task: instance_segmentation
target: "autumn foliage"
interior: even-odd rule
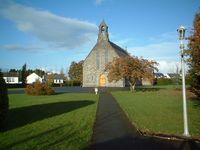
[[[190,70],[189,70],[191,81],[191,91],[195,94],[200,98],[200,13],[196,14],[194,22],[194,28],[192,32],[192,34],[189,38],[188,50],[187,51],[189,55],[189,64]]]
[[[111,62],[107,65],[105,71],[109,72],[108,73],[108,78],[109,82],[116,81],[120,81],[118,80],[124,79],[128,81],[130,85],[131,89],[131,91],[133,91],[136,83],[136,81],[140,80],[145,79],[153,80],[154,76],[153,75],[153,70],[158,68],[154,67],[158,64],[157,63],[153,61],[148,61],[148,60],[136,57],[127,56],[127,57],[116,58]]]
[[[51,95],[55,94],[54,89],[53,91],[52,87],[47,84],[41,83],[38,81],[37,81],[32,85],[27,85],[26,89],[25,90],[26,94],[29,95]]]
[[[69,72],[68,72],[70,79],[70,80],[74,81],[78,81],[78,82],[82,83],[83,66],[81,65],[83,65],[83,61],[77,62],[73,61],[70,66]]]

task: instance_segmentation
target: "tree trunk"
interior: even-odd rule
[[[135,88],[135,83],[131,84],[133,83],[129,82],[130,86],[130,91],[133,92],[134,92]]]

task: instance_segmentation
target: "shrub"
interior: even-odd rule
[[[55,93],[52,87],[47,84],[41,83],[38,81],[37,81],[32,85],[28,85],[25,90],[26,94],[29,95],[51,95],[55,94]]]
[[[27,85],[25,91],[26,94],[29,95],[34,95],[33,92],[34,94],[34,89],[32,85]]]
[[[3,80],[3,76],[1,72],[0,73],[0,130],[3,129],[4,125],[5,125],[5,121],[7,116],[9,104],[8,94],[7,92],[7,88],[4,78]]]
[[[46,93],[47,95],[51,95],[55,94],[54,90],[50,87],[46,88]]]
[[[157,79],[157,85],[170,85],[174,84],[173,80],[171,79],[164,78],[161,78]]]
[[[64,85],[67,86],[81,86],[81,81],[73,80],[67,80],[69,81],[65,81]]]

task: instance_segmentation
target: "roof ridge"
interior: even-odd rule
[[[125,54],[125,55],[129,55],[127,51],[116,44],[110,41],[108,41],[115,50],[117,49],[119,51]]]

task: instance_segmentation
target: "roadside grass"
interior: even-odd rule
[[[9,114],[6,127],[3,132],[0,132],[0,149],[62,149],[70,149],[74,150],[78,149],[82,149],[89,144],[92,133],[93,126],[96,114],[98,95],[91,94],[85,93],[67,93],[65,94],[59,94],[51,96],[28,96],[24,94],[10,94],[9,97],[10,107]]]
[[[20,91],[26,89],[24,88],[8,88],[8,91]]]
[[[136,88],[136,92],[132,93],[128,91],[124,91],[112,92],[112,94],[116,99],[134,125],[142,131],[144,132],[157,133],[171,134],[182,135],[183,133],[183,124],[182,93],[181,89],[175,89],[174,86],[149,86],[144,88]],[[191,92],[187,92],[187,105],[188,111],[189,127],[189,131],[191,135],[200,138],[200,101],[194,98]]]

